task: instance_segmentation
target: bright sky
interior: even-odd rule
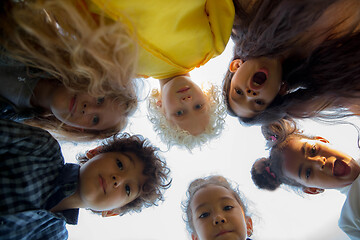
[[[172,172],[173,183],[171,188],[165,193],[165,201],[157,207],[146,209],[139,213],[117,217],[103,218],[86,210],[81,209],[78,226],[67,226],[70,240],[92,240],[99,239],[134,240],[182,240],[191,239],[185,228],[182,218],[181,201],[185,199],[185,193],[189,184],[193,179],[211,174],[220,174],[239,184],[241,190],[252,204],[254,228],[253,240],[345,240],[349,239],[337,226],[339,216],[345,197],[336,190],[328,190],[324,193],[316,196],[300,196],[291,191],[282,189],[272,192],[257,189],[251,180],[250,173],[251,166],[256,159],[269,154],[265,149],[265,143],[259,127],[246,128],[240,125],[237,120],[231,117],[226,118],[226,127],[220,138],[199,150],[190,153],[185,150],[175,148],[163,153]],[[357,136],[354,128],[350,126],[338,126],[321,125],[310,120],[302,124],[306,133],[321,136],[326,138],[337,147],[357,159],[359,151],[356,146]],[[204,81],[210,81],[220,86],[225,72],[231,58],[231,51],[233,46],[231,42],[224,53],[199,69],[194,70],[190,73],[194,81],[200,84]],[[141,102],[140,109],[131,119],[126,131],[135,134],[141,134],[163,150],[167,150],[152,130],[152,126],[146,116],[146,102]],[[69,143],[62,144],[65,158],[67,162],[75,162],[76,154],[94,147],[95,143],[75,146]],[[157,80],[145,80],[149,84],[147,88],[158,86]]]

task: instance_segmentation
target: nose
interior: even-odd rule
[[[323,170],[325,166],[326,162],[326,157],[320,156],[316,159],[316,163],[320,170]]]
[[[123,179],[118,175],[114,175],[116,174],[112,175],[112,184],[114,188],[117,188],[122,185],[123,181]]]
[[[226,223],[226,221],[225,217],[224,217],[220,215],[216,215],[213,220],[213,224],[215,225],[222,224]]]
[[[256,97],[258,94],[259,93],[249,88],[246,88],[245,90],[245,94],[249,97]]]
[[[92,114],[94,113],[96,108],[91,104],[87,103],[83,103],[82,106],[81,113],[85,115],[86,114]]]
[[[185,101],[189,101],[192,100],[192,96],[185,96],[181,98],[181,100],[187,102]]]

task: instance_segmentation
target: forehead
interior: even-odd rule
[[[288,141],[287,145],[283,150],[283,155],[284,159],[283,166],[284,174],[288,176],[295,177],[298,175],[298,171],[299,167],[300,164],[305,161],[305,157],[304,153],[306,144],[309,140],[308,139],[300,138],[293,138]]]
[[[226,199],[235,201],[237,202],[232,192],[224,187],[212,184],[211,184],[199,189],[194,195],[191,204],[191,209],[195,210],[200,206],[211,205]]]
[[[113,99],[110,98],[105,100],[105,103],[102,109],[101,108],[100,119],[99,124],[95,125],[98,130],[103,130],[111,128],[116,126],[120,124],[120,122],[125,121],[124,110],[124,106],[117,101]]]

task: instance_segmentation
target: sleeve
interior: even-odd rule
[[[360,186],[360,182],[359,184],[360,179],[358,178],[353,184],[353,185],[349,191],[347,198],[342,209],[340,218],[338,223],[340,228],[348,235],[350,239],[355,240],[360,240],[360,205],[359,200]]]
[[[35,154],[40,155],[45,157],[54,155],[54,153],[60,149],[58,142],[52,137],[50,133],[42,129],[19,123],[8,120],[0,119],[0,155],[7,154],[20,155]]]

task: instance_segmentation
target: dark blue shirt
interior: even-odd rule
[[[65,198],[73,194],[77,188],[79,173],[79,165],[75,164],[65,164],[59,144],[47,131],[37,128],[10,121],[0,120],[0,239],[17,239],[67,239],[68,235],[65,224],[77,224],[78,213],[79,209],[69,209],[61,212],[53,213],[48,211]]]

